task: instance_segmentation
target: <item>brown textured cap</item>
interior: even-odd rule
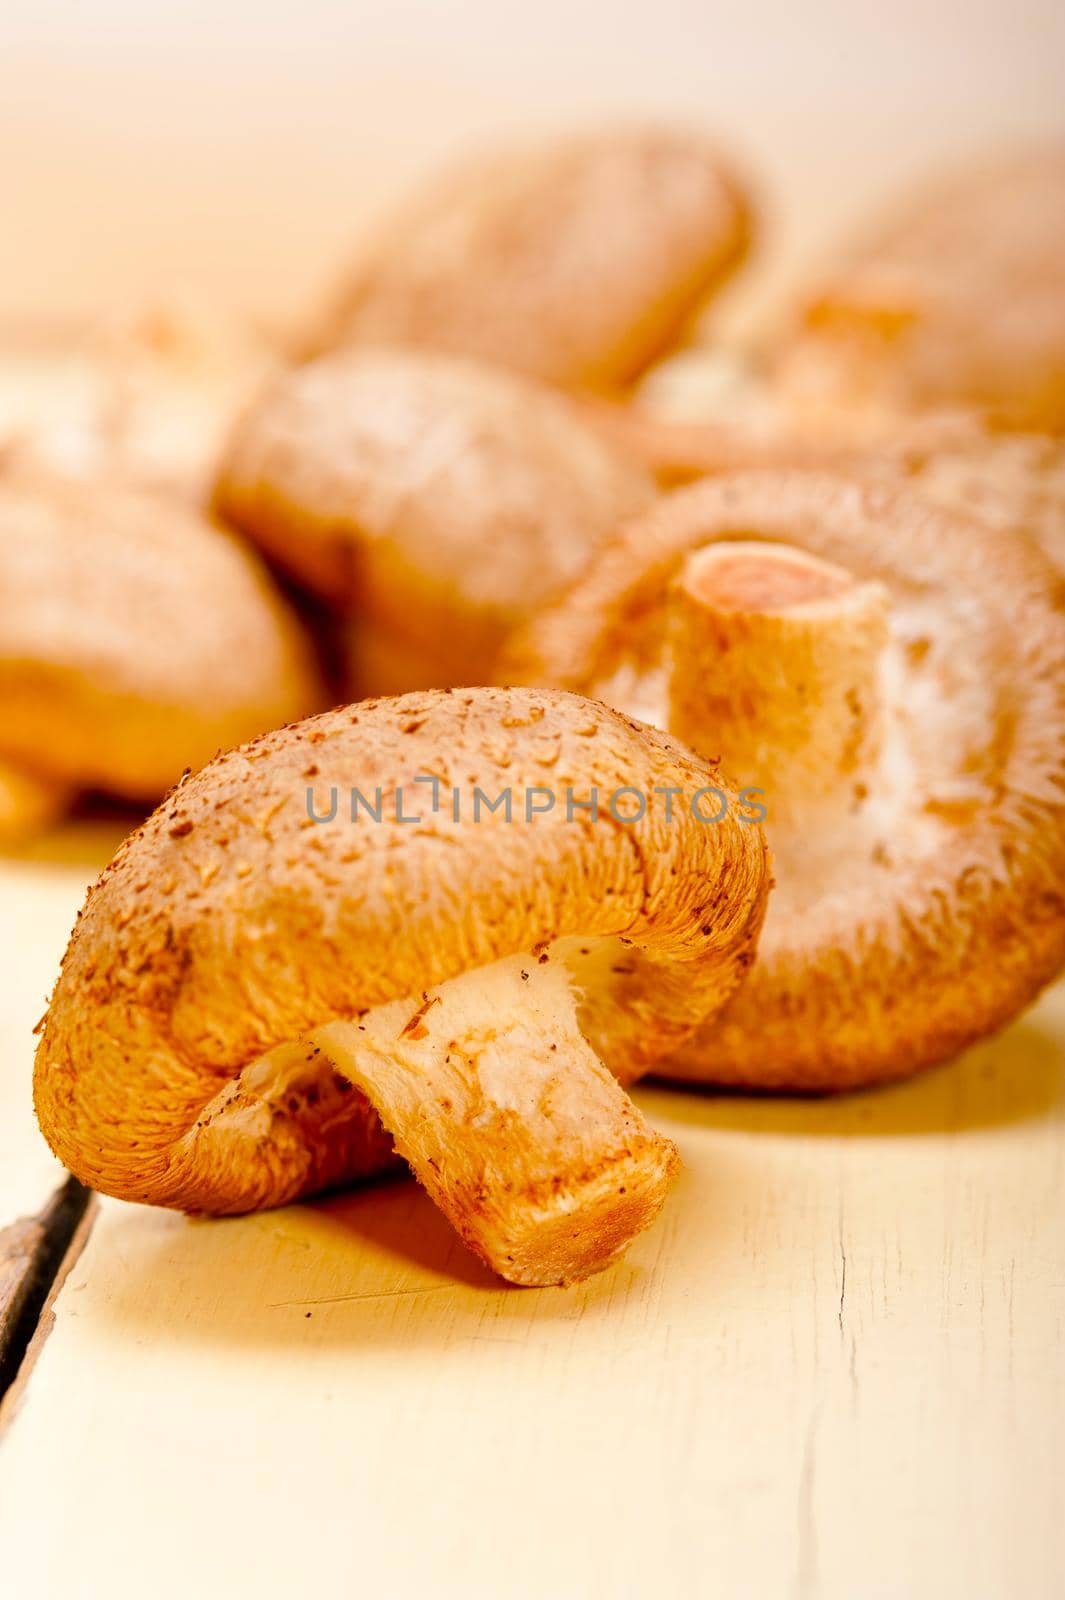
[[[526,149],[496,151],[471,159],[427,186],[368,249],[313,342],[317,350],[348,342],[404,344],[481,357],[564,386],[608,387],[631,381],[673,340],[701,299],[733,272],[747,252],[751,223],[748,201],[713,144],[703,134],[664,126],[619,126]]]
[[[1065,441],[1039,434],[991,433],[973,416],[960,415],[919,419],[891,430],[875,454],[865,450],[855,463],[859,470],[887,478],[895,474],[908,480],[916,490],[937,503],[971,513],[993,527],[1030,535],[1061,570],[1065,571]]]
[[[751,959],[768,889],[768,858],[761,832],[733,815],[709,826],[680,804],[670,820],[661,802],[630,823],[558,806],[527,821],[517,801],[512,822],[500,810],[455,822],[449,804],[432,814],[417,775],[431,772],[469,797],[474,784],[492,795],[548,785],[556,792],[670,785],[688,792],[718,781],[714,768],[666,738],[600,705],[557,692],[482,689],[368,702],[306,720],[222,756],[186,782],[126,841],[89,896],[68,948],[37,1052],[35,1095],[42,1130],[63,1161],[89,1184],[118,1196],[199,1210],[237,1211],[274,1203],[380,1168],[391,1148],[360,1095],[341,1096],[330,1077],[308,1095],[258,1105],[254,1065],[275,1046],[509,956],[576,934],[593,954],[614,940],[622,958],[581,969],[581,1027],[604,1061],[623,1075],[640,1072],[726,998]],[[348,787],[385,792],[382,821],[345,821]],[[305,800],[308,786],[339,789],[341,814],[333,826],[312,823]],[[198,1120],[221,1096],[231,1117],[229,1143]],[[402,812],[423,814],[419,824],[401,822],[394,789],[403,790]],[[255,1140],[240,1137],[256,1111]]]
[[[363,671],[359,692],[484,681],[501,638],[527,613],[564,589],[625,516],[651,502],[656,491],[648,473],[587,425],[572,402],[539,384],[482,364],[410,352],[350,350],[338,353],[281,377],[243,419],[225,453],[215,497],[221,513],[298,580],[354,617],[357,649],[359,625],[388,641],[398,661],[417,660],[428,682],[394,685],[383,671]]]
[[[36,775],[76,787],[96,787],[134,799],[156,799],[189,767],[198,767],[223,748],[313,708],[319,692],[306,641],[256,558],[190,508],[152,495],[99,482],[81,483],[22,475],[0,481],[0,701],[0,756]]]
[[[906,490],[821,472],[735,472],[679,491],[630,525],[563,600],[514,640],[506,666],[514,679],[556,684],[652,712],[658,706],[668,592],[686,557],[711,542],[755,538],[790,544],[887,588],[893,625],[884,695],[891,724],[887,760],[863,805],[822,840],[813,829],[778,861],[778,884],[752,976],[719,1018],[677,1053],[667,1070],[682,1076],[767,1086],[838,1087],[903,1073],[946,1056],[1008,1020],[1060,971],[1065,957],[1065,605],[1060,576],[1035,548],[964,513],[935,506]]]
[[[765,385],[763,406],[751,416],[738,415],[729,420],[672,420],[635,407],[600,403],[584,408],[594,424],[649,467],[665,487],[733,470],[802,467],[842,471],[889,482],[905,481],[936,503],[973,513],[993,526],[1032,536],[1058,566],[1065,570],[1065,441],[1045,434],[993,431],[979,413],[961,408],[913,415],[887,411],[849,415],[846,410],[809,416],[786,406],[779,392]]]

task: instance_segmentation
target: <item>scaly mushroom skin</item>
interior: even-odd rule
[[[771,1087],[829,1090],[895,1077],[947,1057],[1017,1014],[1065,965],[1065,605],[1056,572],[1034,547],[901,490],[819,472],[763,472],[728,474],[678,492],[627,528],[558,607],[533,623],[513,645],[508,666],[514,677],[565,685],[666,720],[671,692],[687,737],[708,757],[727,752],[736,782],[763,784],[778,881],[755,968],[724,1012],[677,1051],[663,1069],[669,1076]],[[810,558],[845,575],[816,601],[798,599],[780,565],[809,569]],[[738,540],[749,554],[729,593],[727,561],[715,587],[714,547],[732,558]],[[758,715],[774,682],[781,687],[781,714]],[[878,591],[888,595],[888,636],[883,635]]]
[[[321,696],[309,651],[296,623],[256,559],[193,510],[148,494],[109,485],[15,475],[0,484],[0,759],[40,782],[70,789],[95,787],[134,801],[157,800],[187,768],[202,765],[218,750],[313,708]]]
[[[628,383],[673,341],[700,301],[733,273],[747,253],[752,225],[748,201],[711,142],[697,133],[653,126],[619,127],[530,149],[504,150],[471,159],[427,186],[368,249],[311,345],[317,352],[345,343],[401,345],[476,357],[566,387],[609,388]]]
[[[612,1074],[639,1075],[725,1000],[751,960],[769,882],[762,832],[733,811],[716,826],[656,802],[630,823],[581,810],[581,803],[625,785],[692,793],[717,781],[716,770],[671,741],[605,708],[565,694],[483,689],[368,702],[301,722],[220,757],[182,785],[125,844],[90,895],[70,943],[37,1051],[35,1094],[40,1124],[54,1150],[87,1183],[123,1198],[222,1214],[278,1204],[383,1168],[395,1144],[474,1250],[513,1282],[567,1282],[605,1265],[658,1211],[674,1166],[673,1148],[649,1129]],[[477,788],[493,803],[509,788],[513,806],[469,814]],[[352,787],[380,810],[381,821],[347,804]],[[340,810],[331,822],[312,821],[335,790]],[[434,813],[429,776],[443,785]],[[545,812],[545,786],[559,801]]]
[[[298,581],[351,617],[349,690],[353,696],[488,681],[499,644],[521,618],[565,589],[623,517],[651,503],[656,493],[650,475],[590,429],[568,398],[515,375],[453,358],[402,352],[352,350],[336,354],[283,376],[250,411],[234,434],[222,464],[215,500],[222,514]]]
[[[983,409],[1000,427],[1065,432],[1065,147],[1059,145],[964,173],[929,192],[849,263],[807,304],[799,331],[780,355],[780,379],[806,406],[890,406],[901,410],[961,403]]]

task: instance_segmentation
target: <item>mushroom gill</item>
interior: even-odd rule
[[[944,1058],[1015,1016],[1065,965],[1065,611],[1058,574],[1033,545],[904,489],[820,470],[729,473],[678,492],[624,530],[564,599],[514,638],[503,668],[513,680],[554,683],[634,708],[721,763],[741,790],[762,789],[777,882],[755,968],[725,1009],[674,1052],[664,1069],[671,1077],[821,1090],[895,1077]]]

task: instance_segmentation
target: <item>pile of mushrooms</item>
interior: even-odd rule
[[[301,363],[280,371],[258,341],[202,341],[179,319],[141,316],[91,349],[88,389],[44,363],[41,416],[5,424],[4,401],[25,388],[0,350],[0,835],[43,825],[81,788],[162,804],[127,840],[90,894],[66,954],[36,1055],[35,1098],[44,1135],[78,1178],[111,1195],[202,1213],[238,1213],[310,1195],[406,1162],[470,1247],[512,1283],[570,1283],[612,1262],[661,1208],[678,1159],[625,1093],[641,1074],[767,1088],[838,1090],[912,1073],[1005,1023],[1065,966],[1065,464],[1065,251],[1065,164],[1051,152],[943,187],[809,299],[798,329],[760,356],[684,348],[702,311],[747,256],[752,202],[712,144],[690,131],[639,125],[483,155],[430,184],[363,249],[332,306],[295,341]],[[324,714],[318,647],[344,704]],[[669,416],[662,400],[681,371],[687,396]]]
[[[642,1073],[725,1001],[752,958],[769,880],[762,830],[739,817],[735,794],[720,823],[699,815],[697,796],[720,783],[716,769],[652,730],[575,696],[529,691],[474,690],[368,702],[298,723],[219,757],[183,784],[126,842],[89,897],[66,954],[38,1048],[34,1094],[41,1126],[59,1157],[87,1184],[124,1198],[218,1214],[280,1203],[387,1167],[395,1146],[468,1244],[504,1278],[527,1285],[574,1281],[606,1265],[659,1211],[677,1161],[672,1145],[649,1128],[616,1079]],[[343,797],[319,823],[313,792]],[[590,803],[623,791],[608,813]],[[667,813],[662,791],[684,797]]]

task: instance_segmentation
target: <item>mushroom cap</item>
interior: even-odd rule
[[[1065,441],[1045,434],[992,431],[978,413],[959,409],[913,416],[891,412],[807,416],[787,406],[781,393],[766,384],[757,399],[727,417],[675,419],[636,407],[599,402],[585,410],[599,428],[650,469],[665,488],[730,471],[758,468],[817,468],[891,481],[909,481],[922,495],[948,507],[969,511],[992,525],[1032,536],[1060,568],[1065,569]]]
[[[670,822],[659,804],[629,824],[561,808],[508,822],[501,810],[455,821],[447,798],[433,815],[422,773],[464,793],[572,786],[584,799],[591,787],[674,785],[692,791],[717,781],[715,769],[672,741],[602,706],[561,693],[483,689],[366,702],[311,718],[224,754],[182,784],[124,844],[87,898],[64,959],[36,1056],[35,1099],[44,1136],[72,1171],[108,1194],[195,1210],[238,1211],[278,1203],[380,1168],[390,1148],[360,1095],[337,1092],[257,1107],[251,1067],[280,1044],[507,956],[574,934],[587,941],[592,963],[582,975],[581,1027],[606,1064],[622,1072],[640,1072],[723,1001],[751,960],[768,890],[768,857],[761,831],[732,815],[711,827],[680,806]],[[203,1143],[198,1119],[228,1084],[234,1117],[265,1116],[252,1161],[245,1141]],[[306,792],[312,784],[342,793],[340,818],[328,827],[309,820]],[[382,821],[345,816],[349,786],[371,799],[383,789]],[[596,963],[592,941],[624,941],[624,959]]]
[[[156,799],[189,767],[200,766],[219,750],[312,708],[320,695],[307,644],[257,558],[190,508],[146,493],[112,485],[20,476],[0,480],[0,743],[0,757],[39,777],[75,787],[96,787],[133,800]]]
[[[662,126],[622,126],[529,148],[499,150],[467,160],[425,187],[365,252],[313,344],[319,351],[345,342],[409,345],[482,358],[564,386],[608,387],[628,382],[672,342],[701,299],[734,271],[747,253],[752,221],[746,196],[711,141],[698,132]]]
[[[650,503],[656,493],[651,476],[589,427],[570,400],[529,380],[475,363],[411,352],[346,350],[282,376],[242,419],[225,454],[215,497],[220,512],[306,587],[354,616],[357,649],[359,624],[390,647],[400,667],[368,664],[358,691],[389,690],[406,657],[431,675],[427,682],[400,687],[444,686],[488,678],[497,646],[524,615],[564,589],[625,516]]]
[[[944,506],[969,512],[995,528],[1023,533],[1033,538],[1060,570],[1065,571],[1065,441],[1039,434],[992,433],[971,415],[916,420],[891,432],[874,455],[867,451],[854,463],[862,473],[904,477],[922,496]]]
[[[905,407],[965,403],[987,410],[1004,427],[1065,431],[1065,146],[1054,146],[964,172],[931,190],[855,255],[806,307],[802,328],[783,355],[783,377],[810,399],[844,395],[852,401],[891,402]]]
[[[517,680],[553,683],[655,714],[663,696],[659,680],[668,590],[689,554],[713,542],[749,538],[784,542],[887,588],[892,632],[883,674],[887,727],[884,756],[865,800],[821,838],[811,830],[791,842],[774,835],[772,793],[767,795],[769,833],[777,858],[777,885],[752,974],[721,1015],[675,1054],[664,1070],[670,1075],[770,1087],[837,1088],[897,1076],[942,1059],[1009,1020],[1065,964],[1065,607],[1060,576],[1034,546],[898,488],[822,472],[765,470],[727,475],[680,490],[628,526],[557,607],[532,622],[514,642],[505,666]]]
[[[276,362],[267,342],[248,326],[191,303],[170,300],[141,305],[126,315],[76,327],[32,327],[0,338],[0,458],[12,458],[21,466],[91,479],[104,475],[137,487],[155,489],[201,504],[211,487],[218,451],[236,415]]]

